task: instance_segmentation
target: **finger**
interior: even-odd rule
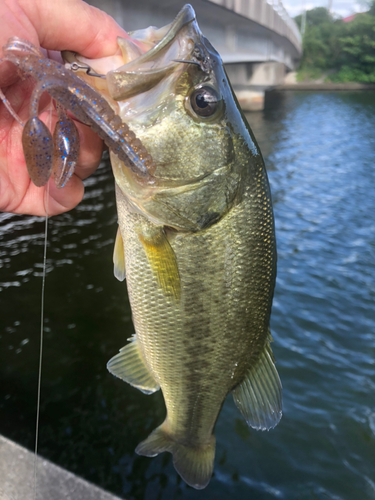
[[[80,0],[66,0],[62,3],[49,0],[38,0],[34,2],[27,0],[18,0],[27,15],[39,37],[40,45],[51,50],[73,50],[87,57],[94,58],[109,56],[114,54],[118,48],[117,41],[117,36],[128,37],[127,33],[118,25],[112,17],[100,10],[87,4]],[[79,19],[79,35],[72,27],[77,26],[77,19]]]
[[[55,215],[72,209],[82,200],[84,192],[84,186],[82,180],[91,175],[97,168],[101,160],[103,148],[103,141],[87,126],[79,122],[75,122],[80,136],[80,151],[77,165],[74,174],[63,188],[57,188],[53,180],[49,180],[49,205],[47,208],[49,215]]]
[[[94,172],[98,166],[101,160],[103,147],[103,141],[87,126],[81,123],[76,123],[80,138],[80,152],[75,172],[63,188],[57,188],[53,179],[49,179],[49,195],[48,206],[45,207],[49,215],[56,215],[73,209],[82,200],[84,192],[84,186],[82,180],[86,178]]]
[[[87,57],[96,58],[115,54],[118,48],[117,37],[128,37],[127,33],[106,13],[79,0],[66,0],[62,2],[47,0],[10,0],[6,2],[0,2],[0,17],[1,21],[0,40],[0,57],[3,56],[2,48],[11,36],[16,36],[26,39],[38,47],[40,46],[52,50],[71,50],[79,53]],[[4,87],[14,82],[17,75],[15,68],[8,63],[1,63],[0,68],[0,86]],[[72,27],[77,25],[77,19],[81,20],[79,35]]]
[[[16,67],[11,63],[6,61],[7,62],[0,62],[0,88],[5,88],[15,83],[18,79],[18,75]]]
[[[49,216],[60,214],[75,208],[82,200],[84,193],[84,186],[82,180],[76,175],[74,174],[64,188],[57,188],[52,177],[49,181],[49,193],[48,204],[44,207]]]
[[[35,45],[39,47],[39,42],[38,35],[29,17],[18,1],[19,0],[10,0],[6,2],[0,2],[0,17],[1,21],[0,40],[0,45],[1,49],[3,46],[11,36],[17,36],[28,40]],[[31,9],[35,8],[36,2],[30,2],[29,8]]]
[[[79,154],[76,167],[74,173],[82,180],[86,178],[96,170],[100,163],[103,151],[103,142],[95,132],[88,126],[76,120],[73,115],[69,113],[69,116],[73,121],[78,131],[79,137]],[[56,110],[48,103],[48,109],[40,113],[39,117],[48,127],[52,135],[53,135],[58,118]]]
[[[75,173],[80,179],[84,179],[91,175],[97,168],[101,160],[103,149],[103,142],[91,128],[79,122],[75,122],[79,133],[80,143],[80,151]]]
[[[0,58],[3,58],[3,53],[2,48],[11,36],[16,36],[26,39],[35,45],[39,46],[38,36],[33,25],[24,11],[19,4],[17,0],[11,0],[7,2],[0,2],[0,17],[1,21],[0,40]],[[0,64],[0,86],[5,87],[13,83],[17,78],[17,72],[13,64],[5,62]],[[33,3],[30,2],[32,8]]]

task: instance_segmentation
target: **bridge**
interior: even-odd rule
[[[233,86],[241,105],[245,110],[262,109],[264,102],[264,93],[266,89],[283,83],[286,72],[293,70],[302,54],[302,45],[300,33],[294,21],[289,17],[280,0],[190,0],[196,12],[199,25],[203,33],[220,53]],[[151,25],[161,27],[171,22],[186,1],[181,0],[87,0],[93,5],[109,13],[125,29],[129,31],[147,27]]]

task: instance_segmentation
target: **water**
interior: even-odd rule
[[[214,476],[208,488],[201,493],[186,486],[175,473],[168,453],[153,459],[135,456],[134,447],[164,420],[164,404],[160,393],[148,397],[108,374],[105,365],[133,332],[125,285],[113,279],[112,250],[117,227],[112,175],[107,164],[103,164],[96,176],[88,180],[85,200],[76,210],[50,220],[46,291],[46,311],[39,454],[127,499],[232,499],[270,500],[275,499],[375,499],[375,195],[375,96],[371,93],[287,93],[274,95],[265,112],[252,114],[248,117],[265,157],[273,193],[278,242],[278,277],[272,317],[273,347],[284,388],[284,416],[276,429],[263,433],[248,429],[229,396],[216,427],[217,452]],[[5,214],[1,216],[0,277],[0,432],[33,450],[37,385],[40,298],[44,227],[42,219]]]

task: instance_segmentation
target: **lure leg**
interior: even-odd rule
[[[57,105],[58,121],[56,124],[53,136],[54,149],[53,152],[53,162],[52,172],[56,186],[60,188],[64,187],[73,173],[78,159],[80,143],[78,131],[73,121],[67,115],[61,105]]]
[[[47,91],[60,106],[72,112],[77,119],[90,126],[105,142],[109,148],[132,172],[136,180],[143,184],[152,184],[156,181],[153,176],[156,166],[141,142],[115,112],[104,98],[84,81],[57,62],[44,58],[38,49],[28,42],[12,37],[4,48],[4,59],[13,63],[23,72],[34,77],[38,82],[32,94],[30,106],[30,118],[24,127],[23,140],[26,161],[31,178],[36,185],[41,186],[47,182],[53,168],[55,181],[59,187],[64,186],[74,170],[79,150],[78,134],[70,119],[60,111],[59,122],[54,134],[55,146],[48,130],[38,117],[39,100],[43,92]],[[66,151],[66,158],[58,160],[57,157]],[[52,168],[52,157],[56,159]]]
[[[29,175],[33,183],[39,187],[43,186],[48,182],[52,169],[53,143],[51,133],[45,124],[36,116],[27,121],[23,129],[22,138],[22,142],[25,159]]]
[[[58,188],[64,187],[74,171],[78,159],[79,151],[79,135],[76,127],[71,119],[67,115],[64,109],[61,105],[57,104],[58,120],[56,124],[53,137],[47,127],[38,117],[39,100],[44,91],[48,89],[49,84],[53,86],[53,82],[45,83],[40,81],[34,89],[31,97],[30,106],[30,113],[31,117],[26,123],[23,130],[22,141],[26,163],[29,175],[34,184],[40,187],[45,185],[48,181],[52,171],[54,177],[55,183]]]

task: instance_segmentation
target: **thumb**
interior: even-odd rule
[[[18,28],[23,30],[19,33],[2,33],[1,39],[5,41],[11,36],[19,36],[27,39],[31,42],[50,50],[72,50],[90,58],[95,58],[113,55],[118,48],[117,41],[118,36],[129,38],[127,34],[116,22],[112,17],[99,9],[89,5],[81,0],[64,0],[63,2],[51,0],[14,0],[6,3],[10,6],[10,15],[16,18],[15,22],[5,24],[9,27],[5,31],[9,32],[9,28]]]

